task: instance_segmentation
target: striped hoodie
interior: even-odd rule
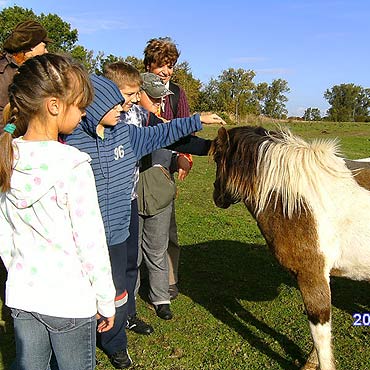
[[[119,122],[115,127],[105,127],[103,140],[97,135],[96,130],[98,124],[106,113],[124,100],[117,86],[111,81],[102,76],[91,75],[91,80],[93,84],[95,93],[93,102],[86,110],[86,115],[73,133],[64,138],[67,144],[74,146],[90,155],[92,159],[91,163],[95,177],[100,208],[104,223],[108,247],[124,242],[128,238],[131,207],[131,196],[135,166],[138,160],[157,149],[165,147],[194,132],[202,129],[199,115],[173,120],[168,123],[150,127],[139,127]]]

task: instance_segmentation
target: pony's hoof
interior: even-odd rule
[[[319,365],[316,364],[308,361],[300,370],[320,370]]]

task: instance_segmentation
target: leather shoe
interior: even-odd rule
[[[172,319],[173,316],[171,311],[170,309],[170,305],[168,304],[162,304],[155,306],[155,309],[157,316],[164,320],[168,320]]]
[[[128,316],[127,321],[126,328],[138,334],[146,335],[150,335],[154,330],[152,326],[146,323],[135,315],[131,316]]]
[[[117,352],[110,356],[109,357],[111,364],[117,369],[124,369],[129,367],[132,363],[132,361],[126,349],[118,351]]]

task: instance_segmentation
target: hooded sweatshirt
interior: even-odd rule
[[[131,208],[131,197],[135,167],[137,162],[145,155],[157,149],[168,146],[183,137],[202,129],[199,115],[173,120],[165,124],[159,124],[153,127],[140,127],[119,122],[116,126],[104,128],[104,140],[96,134],[96,127],[106,113],[124,100],[117,86],[111,81],[102,76],[90,75],[94,88],[94,100],[91,105],[86,108],[86,115],[73,133],[64,138],[67,144],[74,146],[89,154],[92,159],[92,166],[95,177],[100,207],[104,223],[108,246],[116,245],[125,241],[129,235],[129,227]]]
[[[0,255],[8,271],[6,287],[6,305],[10,307],[51,316],[70,318],[81,318],[94,316],[97,311],[102,315],[110,317],[115,313],[114,299],[115,291],[112,279],[110,263],[102,219],[100,214],[93,174],[89,163],[90,159],[88,155],[74,148],[55,141],[27,141],[19,138],[13,140],[14,154],[13,170],[10,191],[0,193]]]

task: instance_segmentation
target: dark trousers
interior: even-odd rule
[[[132,316],[136,314],[135,288],[138,276],[138,245],[139,219],[138,212],[137,199],[134,199],[131,203],[131,216],[129,229],[130,235],[128,239],[126,240],[127,244],[127,264],[126,275],[127,281],[128,303],[128,315]]]
[[[105,353],[111,355],[119,351],[127,348],[127,338],[125,329],[127,320],[127,281],[126,277],[127,257],[127,241],[113,246],[108,247],[112,271],[112,276],[116,291],[116,309],[115,320],[113,328],[106,332],[102,333],[98,333],[98,343]]]

